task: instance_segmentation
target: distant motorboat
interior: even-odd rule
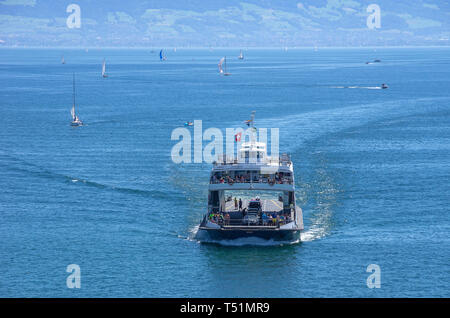
[[[242,59],[244,59],[244,56],[242,50],[240,50],[240,55],[239,53],[238,59],[244,60]]]
[[[105,78],[109,76],[106,74],[106,63],[104,58],[102,65],[102,77]]]
[[[232,74],[230,73],[228,73],[227,70],[226,57],[223,57],[219,62],[218,66],[219,68],[219,72],[221,75],[228,76]]]
[[[184,126],[193,126],[193,122],[186,122],[185,121]]]
[[[388,88],[388,84],[387,86],[384,82],[381,86],[382,89],[387,89]]]
[[[75,74],[73,74],[73,105],[71,109],[71,112],[72,120],[70,125],[73,126],[82,126],[83,124],[83,123],[76,114],[75,107],[76,103],[75,102]]]
[[[371,61],[367,61],[366,64],[380,63],[382,61],[378,59],[373,60],[371,63]]]

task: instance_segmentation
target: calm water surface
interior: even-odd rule
[[[0,49],[0,297],[325,297],[449,297],[450,116],[450,48],[430,49],[361,49],[247,50],[244,62],[237,59],[240,50],[187,50],[167,51],[168,60],[160,63],[157,50],[60,50]],[[298,204],[303,208],[305,225],[301,243],[280,246],[271,242],[226,242],[222,245],[198,243],[194,238],[197,226],[205,210],[210,164],[174,164],[171,160],[171,132],[186,121],[203,120],[203,128],[239,127],[255,109],[257,127],[280,127],[280,150],[289,152],[294,162]],[[73,71],[77,79],[77,100],[79,116],[88,125],[78,128],[69,127]],[[77,263],[81,268],[81,290],[66,288],[66,266]],[[366,287],[368,264],[379,264],[382,273],[380,290]],[[226,54],[231,77],[218,77],[217,62]],[[107,59],[107,80],[100,77],[102,59]],[[383,62],[369,65],[364,62],[377,58]],[[376,89],[382,83],[388,83],[389,90]],[[67,64],[59,63],[63,53]]]

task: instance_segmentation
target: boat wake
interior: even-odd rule
[[[331,88],[344,89],[367,89],[376,90],[380,90],[383,88],[379,86],[331,86]]]
[[[122,187],[111,185],[101,183],[78,177],[75,177],[51,171],[38,165],[31,163],[27,161],[11,155],[3,151],[0,151],[0,165],[3,165],[3,161],[5,162],[5,166],[10,170],[29,175],[32,175],[39,178],[54,180],[67,183],[79,185],[83,185],[100,189],[145,196],[159,196],[165,198],[172,197],[164,191],[152,191],[141,189]]]

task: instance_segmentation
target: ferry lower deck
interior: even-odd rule
[[[257,215],[253,212],[253,216],[249,219],[249,203],[255,201],[255,199],[234,197],[229,197],[225,204],[225,209],[223,212],[209,215],[204,218],[200,226],[200,230],[205,230],[212,239],[233,239],[245,237],[257,237],[267,239],[290,241],[298,240],[300,235],[300,231],[303,227],[302,211],[299,207],[295,207],[296,214],[291,210],[288,211],[283,208],[282,202],[275,199],[260,199],[261,209]],[[241,204],[238,203],[241,198]]]

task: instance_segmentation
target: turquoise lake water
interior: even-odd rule
[[[167,61],[159,62],[158,50],[140,50],[0,49],[0,297],[449,297],[450,271],[450,48],[320,49],[316,53],[311,49],[287,50],[244,50],[245,60],[237,60],[239,50],[167,50]],[[214,244],[199,243],[195,238],[196,229],[206,209],[210,164],[174,164],[171,159],[171,132],[186,121],[203,120],[203,129],[240,127],[252,110],[256,110],[256,126],[280,128],[280,151],[290,153],[295,167],[297,204],[303,208],[305,227],[300,244],[237,241]],[[72,101],[72,73],[76,73],[77,112],[87,126],[75,128],[69,126]],[[77,263],[81,269],[81,289],[68,289],[66,266]],[[381,267],[381,288],[368,289],[366,268],[371,263]],[[229,77],[218,76],[217,62],[226,55]],[[100,74],[102,58],[106,58],[109,78],[103,79]],[[390,85],[388,90],[377,89],[382,82]],[[365,64],[379,58],[381,63]],[[63,54],[67,64],[59,63]]]

